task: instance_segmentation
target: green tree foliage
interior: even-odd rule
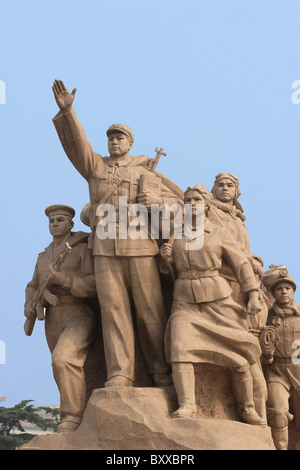
[[[42,407],[37,407],[36,410],[44,410],[46,414],[51,416],[54,422],[55,424],[56,422],[56,426],[54,429],[56,430],[58,425],[60,421],[60,412],[59,408],[55,408],[51,407],[41,406]]]
[[[59,410],[48,407],[34,407],[30,403],[34,400],[23,400],[12,408],[0,407],[0,449],[13,449],[28,441],[35,435],[26,433],[23,427],[23,422],[27,422],[33,424],[45,432],[48,429],[57,430]],[[50,419],[41,417],[37,412],[43,409],[46,413],[51,415]],[[18,430],[21,434],[14,435],[12,430]]]

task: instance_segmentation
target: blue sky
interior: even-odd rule
[[[93,147],[100,154],[107,155],[106,129],[114,122],[123,122],[133,129],[136,138],[131,154],[155,156],[154,147],[163,147],[168,156],[161,158],[158,169],[183,189],[200,182],[210,190],[216,174],[222,171],[235,173],[239,177],[242,194],[239,200],[244,208],[252,252],[261,256],[267,269],[270,264],[285,264],[300,285],[299,240],[299,174],[300,106],[292,102],[292,83],[300,78],[299,44],[300,4],[295,0],[280,1],[196,0],[107,1],[97,0],[55,0],[48,2],[15,0],[1,4],[0,53],[0,79],[6,84],[6,104],[0,104],[1,202],[1,282],[0,339],[6,346],[6,364],[0,364],[0,394],[6,396],[5,406],[11,406],[23,399],[33,399],[37,405],[59,403],[59,396],[52,375],[50,355],[45,341],[43,323],[39,322],[30,338],[23,333],[24,288],[31,278],[37,255],[51,242],[44,210],[49,204],[62,203],[73,206],[76,210],[75,227],[79,231],[87,228],[80,223],[79,214],[89,197],[87,184],[67,160],[51,120],[58,111],[52,92],[52,84],[55,78],[63,80],[69,91],[76,87],[77,91],[74,107]],[[300,302],[299,291],[294,297]]]

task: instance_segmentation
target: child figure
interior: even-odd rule
[[[270,425],[275,446],[277,450],[288,450],[288,423],[294,418],[290,411],[290,397],[292,401],[295,426],[298,433],[300,429],[300,361],[298,357],[297,348],[300,344],[300,308],[294,299],[294,293],[296,289],[296,284],[284,265],[277,266],[272,265],[270,270],[265,273],[262,281],[267,290],[271,293],[275,301],[269,311],[267,324],[261,335],[260,341],[263,353],[262,360],[268,388],[268,397],[267,406],[268,424]]]

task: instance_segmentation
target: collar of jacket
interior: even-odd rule
[[[124,166],[126,166],[130,164],[132,166],[140,166],[138,165],[146,166],[149,161],[149,157],[141,155],[142,156],[129,156],[125,159],[120,161],[115,160],[111,157],[103,157],[103,159],[108,165],[112,167],[116,166],[117,162],[119,167]]]
[[[128,157],[125,159],[120,161],[116,160],[111,157],[108,157],[106,163],[110,166],[112,167],[117,166],[126,166],[131,162],[131,158],[129,157]]]
[[[67,241],[71,247],[79,243],[87,243],[90,234],[86,232],[80,231],[78,232],[71,232],[69,239]],[[44,250],[47,255],[50,259],[52,259],[53,253],[53,242],[52,242]],[[65,244],[62,244],[62,248],[60,253],[58,255],[65,250]]]
[[[277,305],[276,301],[274,304],[272,308],[273,311],[275,315],[280,317],[282,318],[290,314],[295,314],[296,316],[300,316],[300,306],[296,303],[297,302],[293,299],[290,306],[286,308],[281,308]]]
[[[223,202],[216,199],[212,199],[212,201],[211,201],[213,205],[224,212],[228,212],[229,213],[233,216],[239,217],[243,222],[246,218],[240,210],[234,205],[230,206]]]
[[[211,231],[215,226],[210,221],[206,219],[204,222],[204,232],[206,233],[210,233]],[[196,239],[196,233],[198,233],[198,236],[202,236],[203,234],[203,232],[199,233],[198,232],[196,229],[195,231],[195,235],[191,236],[193,237],[187,237],[189,236],[185,235],[185,238],[192,240]],[[198,227],[198,230],[201,228],[201,227]]]

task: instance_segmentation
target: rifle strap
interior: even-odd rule
[[[105,204],[109,198],[114,192],[115,190],[124,180],[123,178],[118,178],[114,180],[114,181],[107,190],[101,198],[97,205]],[[137,161],[133,160],[126,166],[128,167],[137,165]]]
[[[106,203],[106,202],[113,193],[117,187],[121,184],[123,180],[118,180],[111,184],[110,186],[101,198],[97,205],[101,205]]]

